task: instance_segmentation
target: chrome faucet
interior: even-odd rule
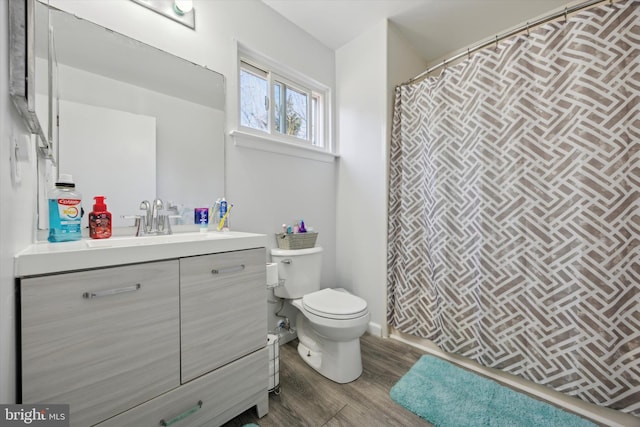
[[[161,199],[155,199],[152,204],[147,200],[142,201],[140,204],[139,209],[145,212],[143,215],[127,216],[123,218],[135,219],[135,226],[137,227],[136,236],[153,235],[161,235],[172,234],[170,219],[175,216],[162,212],[164,205]]]
[[[148,232],[151,225],[151,205],[148,200],[145,200],[140,203],[140,205],[139,209],[145,211],[144,217],[143,215],[141,219],[142,224],[141,227],[142,231],[142,235]]]
[[[164,219],[167,215],[160,215],[160,211],[162,210],[164,206],[162,200],[156,198],[153,202],[151,209],[151,218],[150,231],[151,233],[155,232],[155,234],[165,234],[161,231],[164,230]]]

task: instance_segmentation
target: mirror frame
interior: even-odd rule
[[[31,133],[36,135],[38,152],[44,158],[53,159],[53,152],[52,145],[45,135],[35,111],[35,6],[35,0],[8,0],[9,20],[9,94],[18,111],[23,118],[26,126]]]

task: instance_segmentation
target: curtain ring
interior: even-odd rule
[[[497,51],[498,47],[498,35],[496,35],[495,38],[495,46],[496,44],[495,48]]]
[[[467,52],[468,59],[470,59],[470,50],[468,47]]]
[[[568,7],[565,7],[564,18],[565,16],[565,22],[568,22]]]
[[[529,25],[529,21],[528,23],[527,21],[526,26],[527,37],[530,37]]]

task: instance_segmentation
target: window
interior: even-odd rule
[[[329,152],[328,143],[325,143],[325,126],[326,90],[315,88],[312,84],[301,82],[301,78],[293,79],[275,71],[271,68],[252,60],[240,58],[239,77],[239,125],[244,130],[263,133],[276,140],[321,148]]]
[[[268,73],[243,62],[243,66],[240,71],[240,98],[241,102],[240,113],[240,126],[247,127],[263,131],[268,131],[268,102],[269,96]]]

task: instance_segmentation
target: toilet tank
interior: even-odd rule
[[[271,256],[272,262],[278,263],[278,269],[279,279],[283,284],[274,288],[274,293],[277,297],[289,299],[293,299],[300,298],[306,294],[319,290],[320,286],[322,247],[314,247],[314,248],[294,250],[280,249],[271,249]]]

